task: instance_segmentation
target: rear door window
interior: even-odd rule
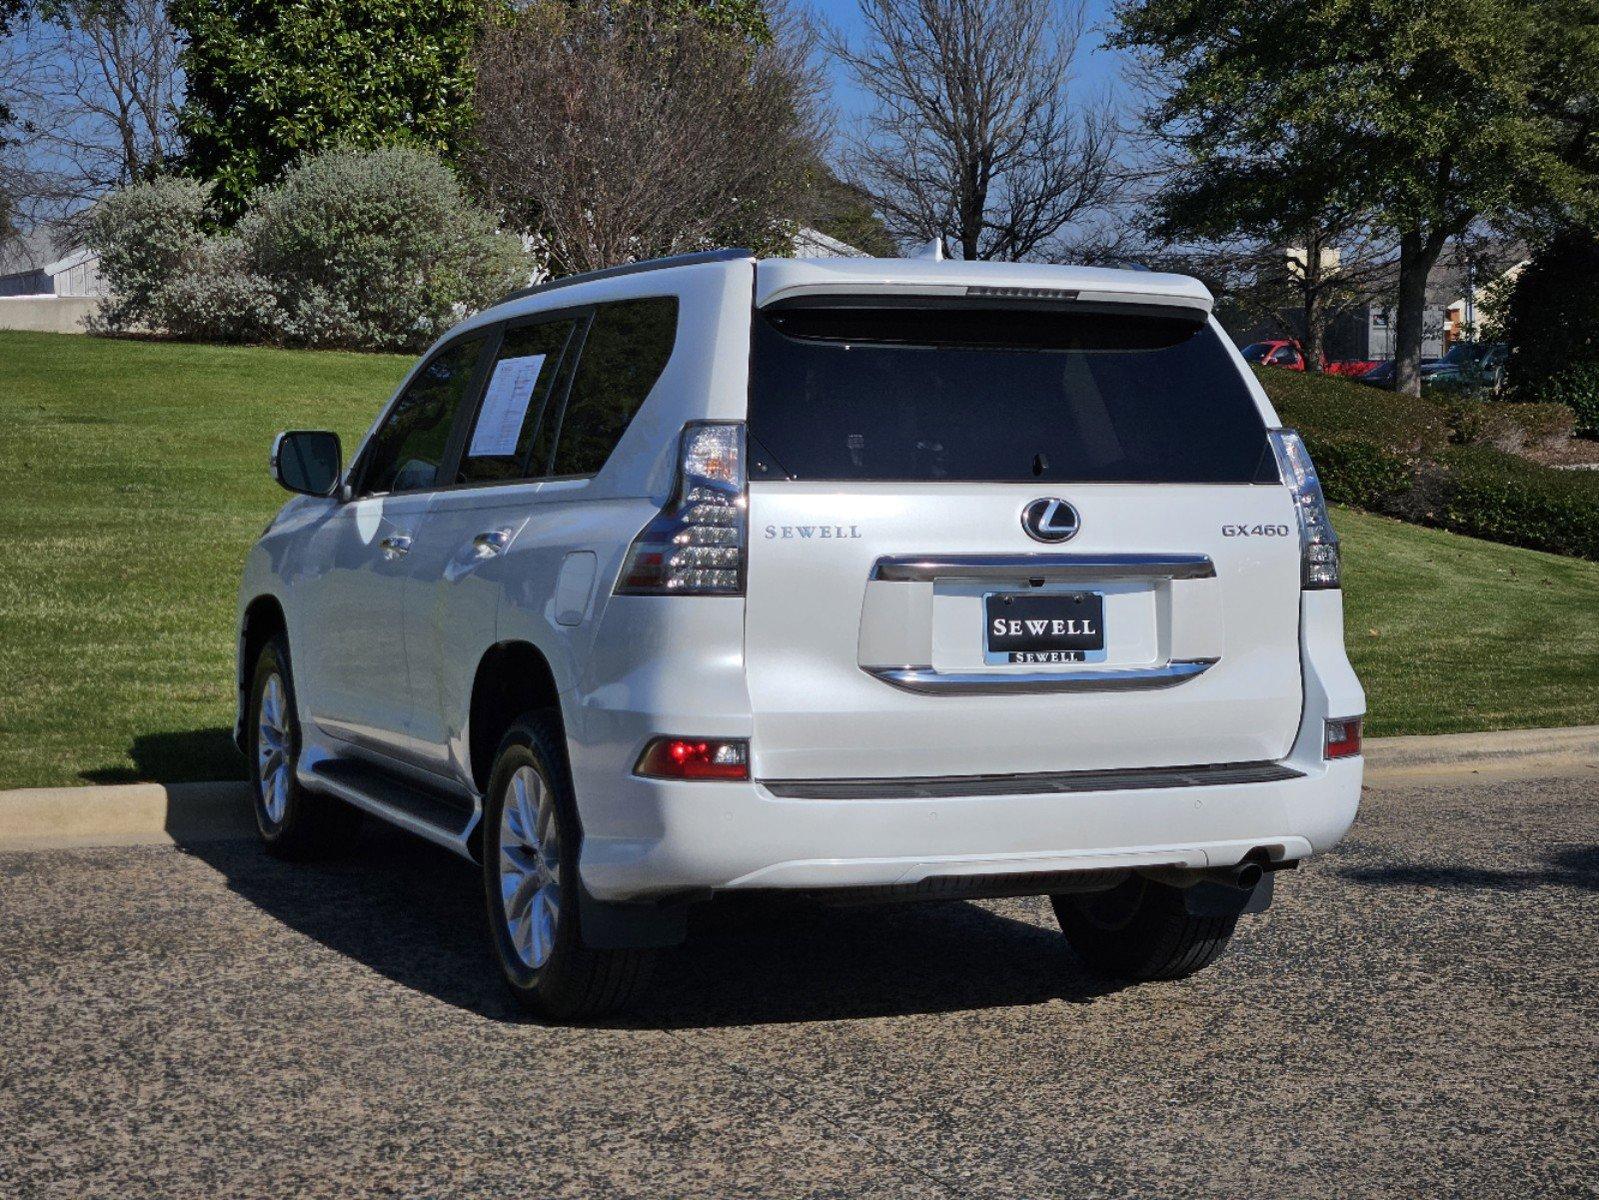
[[[1213,327],[1189,316],[1137,311],[867,305],[795,306],[755,314],[749,421],[751,435],[782,475],[801,480],[1238,483],[1275,481],[1265,425],[1245,381]]]
[[[437,352],[419,371],[389,413],[370,445],[362,477],[362,493],[397,493],[437,487],[439,469],[444,462],[458,412],[470,396],[488,339],[485,334],[456,341]]]
[[[538,435],[552,396],[558,395],[564,357],[577,322],[572,317],[508,327],[493,360],[472,427],[465,444],[457,479],[459,483],[477,483],[519,479],[528,473]]]
[[[676,297],[657,297],[598,305],[582,346],[563,415],[559,422],[550,474],[558,476],[591,475],[601,469],[666,366],[676,338],[678,303]]]

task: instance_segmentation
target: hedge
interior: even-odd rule
[[[1305,439],[1325,494],[1330,501],[1373,511],[1386,512],[1401,502],[1415,488],[1419,472],[1426,460],[1419,455],[1398,452],[1379,443],[1376,439],[1346,434],[1327,435],[1301,424],[1297,427]]]
[[[1487,447],[1457,447],[1446,456],[1442,472],[1431,482],[1435,492],[1432,523],[1457,532],[1526,547],[1599,560],[1599,471],[1551,469]]]
[[[1257,372],[1284,422],[1302,432],[1330,501],[1509,544],[1599,560],[1599,471],[1558,471],[1506,452],[1569,437],[1574,415],[1566,406],[1457,400],[1449,404],[1401,396],[1330,377],[1305,376],[1269,368]]]
[[[1256,368],[1256,372],[1283,421],[1305,433],[1325,437],[1352,436],[1401,454],[1433,458],[1449,444],[1452,433],[1445,409],[1434,402],[1379,390],[1334,376],[1297,373],[1277,368]]]

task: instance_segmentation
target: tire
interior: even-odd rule
[[[601,950],[584,946],[580,932],[578,861],[581,832],[561,728],[553,714],[525,714],[507,732],[497,749],[485,804],[482,831],[483,880],[490,937],[507,983],[517,1002],[539,1018],[562,1022],[602,1016],[626,1006],[643,990],[653,963],[653,953],[643,950]]]
[[[277,857],[294,860],[328,856],[348,850],[359,831],[361,813],[336,799],[308,792],[297,780],[295,770],[301,746],[295,697],[286,641],[279,635],[264,646],[256,662],[252,680],[246,728],[253,809],[258,831],[267,851]]]
[[[1060,926],[1071,947],[1089,967],[1100,974],[1139,981],[1179,979],[1193,974],[1218,959],[1227,947],[1237,922],[1237,916],[1203,917],[1187,914],[1181,889],[1155,882],[1136,874],[1123,883],[1105,892],[1055,895],[1051,899]]]

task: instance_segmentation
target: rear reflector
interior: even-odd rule
[[[704,739],[661,737],[651,742],[641,755],[634,772],[643,776],[670,779],[698,779],[747,780],[749,776],[748,743],[741,739]]]
[[[1362,717],[1327,720],[1325,729],[1324,758],[1329,760],[1357,756],[1361,753],[1362,743]]]

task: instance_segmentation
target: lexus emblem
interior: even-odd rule
[[[1064,542],[1076,535],[1080,528],[1080,518],[1076,509],[1067,501],[1054,497],[1047,497],[1034,500],[1025,506],[1021,514],[1021,524],[1029,536],[1040,542],[1053,543]]]

